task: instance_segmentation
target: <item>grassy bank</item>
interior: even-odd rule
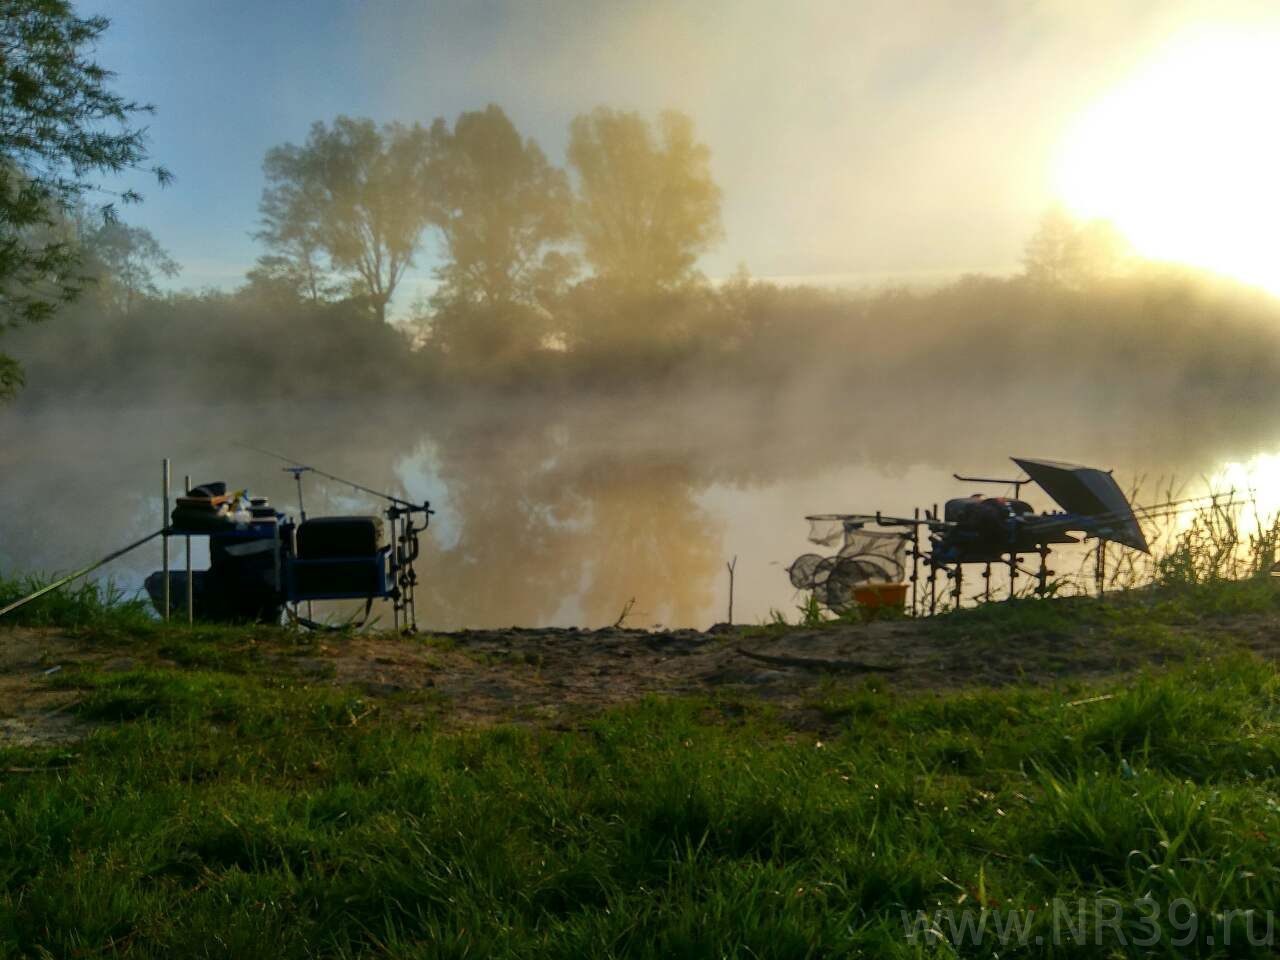
[[[128,595],[111,581],[81,580],[46,594],[5,615],[0,622],[0,628],[17,625],[34,626],[52,626],[74,629],[111,627],[146,632],[154,621],[146,598]],[[31,575],[9,577],[0,572],[0,608],[25,598],[51,583],[56,578]]]
[[[871,682],[817,686],[807,724],[746,700],[645,701],[564,730],[507,727],[447,733],[429,711],[412,720],[395,703],[264,669],[249,645],[228,652],[214,632],[155,632],[167,665],[63,670],[49,680],[79,691],[74,709],[94,732],[71,747],[7,750],[0,759],[0,950],[10,955],[299,957],[308,956],[950,956],[951,925],[987,923],[982,941],[957,947],[960,955],[1265,954],[1266,910],[1279,910],[1280,679],[1272,665],[1241,653],[1207,658],[1200,651],[1175,667],[1106,685],[906,697]],[[1064,603],[975,610],[937,626],[990,638],[1118,616],[1103,607]],[[1247,587],[1150,601],[1147,620],[1204,620],[1275,605]]]

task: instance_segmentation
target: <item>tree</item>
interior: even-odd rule
[[[691,279],[698,257],[721,237],[720,191],[710,176],[708,147],[696,141],[691,119],[673,110],[661,113],[656,132],[641,115],[602,107],[572,120],[567,158],[577,177],[576,223],[586,258],[600,277],[642,290],[675,287]]]
[[[348,277],[352,292],[367,299],[376,318],[385,322],[387,306],[413,257],[429,217],[422,179],[428,134],[421,127],[390,124],[379,128],[370,120],[339,116],[330,127],[319,121],[313,125],[305,145],[284,144],[269,151],[263,164],[267,183],[260,206],[263,227],[256,236],[269,248],[260,268],[281,270],[299,280],[302,289],[318,300],[325,282],[316,259],[323,253],[331,269]]]
[[[85,238],[85,245],[91,258],[101,264],[98,281],[103,298],[122,313],[130,313],[141,298],[160,296],[156,284],[157,276],[175,277],[181,269],[148,230],[113,220],[101,225]]]
[[[1108,221],[1092,220],[1082,224],[1076,221],[1060,208],[1054,207],[1044,214],[1035,233],[1026,244],[1023,260],[1025,275],[1034,282],[1047,285],[1078,288],[1116,274],[1122,269],[1130,252],[1124,240]]]
[[[130,125],[134,117],[151,111],[151,106],[124,99],[107,89],[114,75],[95,62],[89,54],[110,23],[105,17],[76,17],[69,0],[9,0],[0,7],[0,329],[43,320],[82,291],[85,278],[78,272],[79,254],[69,216],[92,194],[107,194],[93,176],[142,168],[146,158],[144,129]],[[10,397],[22,383],[21,367],[11,358],[0,353],[0,398]],[[120,203],[133,203],[141,198],[128,189],[114,196]],[[166,169],[149,168],[162,185],[172,178]],[[114,205],[107,201],[96,208],[107,219],[113,215]]]
[[[276,287],[288,290],[296,298],[318,303],[329,298],[337,289],[321,261],[322,253],[318,227],[320,212],[315,205],[318,198],[305,193],[301,184],[292,180],[285,180],[265,189],[260,204],[262,227],[254,236],[267,246],[269,251],[258,258],[257,265],[247,274],[250,285]]]
[[[550,164],[534,140],[523,140],[501,108],[492,104],[483,111],[462,113],[451,131],[443,119],[436,120],[430,130],[431,160],[428,168],[433,221],[442,232],[447,260],[437,273],[442,283],[437,300],[477,303],[489,306],[516,303],[533,304],[564,284],[573,271],[571,258],[553,247],[571,233],[571,197],[566,174]]]

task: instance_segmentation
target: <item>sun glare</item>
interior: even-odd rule
[[[1208,479],[1207,490],[1222,493],[1233,491],[1246,505],[1244,519],[1246,528],[1252,527],[1255,521],[1261,521],[1265,526],[1280,514],[1280,454],[1260,454],[1246,461],[1225,463]]]
[[[1084,113],[1066,137],[1056,172],[1056,192],[1066,208],[1078,218],[1106,218],[1125,235],[1140,255],[1199,266],[1280,292],[1280,129],[1275,119],[1275,96],[1280,87],[1280,33],[1223,29],[1178,40]]]

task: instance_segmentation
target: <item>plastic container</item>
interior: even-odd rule
[[[868,609],[890,608],[905,609],[907,595],[909,584],[905,582],[889,583],[874,582],[856,586],[853,590],[853,596],[857,604]]]

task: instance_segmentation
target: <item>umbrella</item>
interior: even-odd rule
[[[1013,457],[1013,461],[1065,511],[1080,518],[1082,527],[1088,534],[1119,543],[1144,553],[1150,553],[1146,539],[1126,496],[1109,472],[1079,465],[1055,461]]]

